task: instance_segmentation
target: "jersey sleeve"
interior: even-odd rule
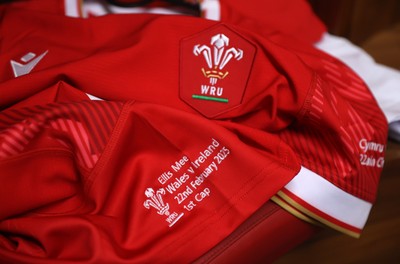
[[[369,213],[376,198],[379,178],[383,168],[388,126],[384,115],[367,85],[349,68],[338,60],[316,51],[307,54],[297,52],[307,64],[314,68],[318,75],[310,92],[304,114],[291,127],[280,134],[283,139],[295,150],[302,162],[302,168],[299,174],[277,194],[277,202],[282,199],[297,209],[314,219],[347,234],[355,237],[359,236],[368,218]]]

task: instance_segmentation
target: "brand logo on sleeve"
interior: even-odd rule
[[[15,77],[18,77],[24,75],[29,74],[43,58],[48,52],[49,51],[46,51],[41,54],[37,56],[34,52],[29,52],[22,57],[20,59],[22,63],[12,60],[10,61],[13,72]]]
[[[252,44],[236,33],[223,25],[218,26],[185,39],[181,41],[180,95],[181,99],[199,112],[208,117],[214,117],[239,105],[242,100],[250,73],[255,53],[255,48]]]

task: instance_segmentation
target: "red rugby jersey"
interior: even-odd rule
[[[287,35],[308,43],[313,43],[319,40],[326,29],[324,25],[314,13],[306,0],[253,0],[250,4],[241,0],[190,0],[185,2],[193,3],[198,9],[197,13],[191,10],[184,14],[197,15],[202,18],[224,22],[237,25],[262,35]],[[182,10],[163,1],[154,1],[149,4],[141,7],[129,8],[118,8],[103,1],[69,0],[53,1],[55,0],[26,0],[6,5],[9,7],[0,6],[0,10],[3,8],[22,8],[31,10],[35,12],[45,12],[60,15],[64,15],[72,17],[87,17],[112,13],[127,13],[131,12],[138,13],[143,12],[156,13],[156,12],[177,14]]]
[[[288,146],[282,143],[278,136],[249,129],[242,130],[241,137],[223,125],[194,114],[159,105],[130,101],[125,102],[89,101],[84,94],[61,82],[0,113],[0,235],[0,259],[4,262],[33,263],[62,263],[70,261],[89,263],[187,263],[196,259],[218,243],[263,204],[298,172],[299,164]],[[245,139],[258,135],[251,143]]]
[[[262,190],[264,201],[283,188],[273,199],[286,208],[293,206],[308,216],[354,236],[359,235],[375,197],[377,185],[382,166],[386,136],[386,122],[374,99],[363,82],[349,69],[336,60],[310,47],[283,36],[272,40],[250,30],[229,24],[182,16],[136,15],[124,15],[85,19],[67,18],[61,16],[14,9],[4,12],[1,44],[3,53],[0,57],[0,67],[5,74],[1,80],[1,108],[13,111],[22,100],[29,98],[39,103],[43,95],[75,97],[75,89],[53,89],[61,81],[80,90],[110,101],[123,101],[136,100],[152,103],[151,109],[156,117],[141,116],[143,120],[149,118],[172,133],[174,139],[191,148],[197,148],[196,137],[187,138],[178,131],[189,126],[191,135],[198,135],[191,129],[210,135],[222,129],[227,134],[220,134],[219,145],[244,146],[247,150],[237,149],[251,159],[247,151],[269,153],[268,159],[277,159],[283,171],[287,165],[296,172],[269,177],[267,182],[276,188]],[[93,165],[101,152],[94,154],[85,139],[71,144],[74,162],[88,162]],[[163,170],[157,175],[160,188],[146,187],[136,192],[153,197],[163,197],[169,193],[164,184],[170,184],[172,171]],[[238,222],[227,224],[232,219],[226,218],[224,234],[228,233],[259,206],[255,204]],[[52,134],[63,133],[73,142],[77,138],[71,131],[45,126]],[[169,189],[188,186],[189,177],[183,175]],[[159,150],[175,162],[186,164],[186,159],[169,156],[172,149],[163,149]],[[147,169],[139,162],[132,163],[123,159],[119,163],[125,167],[139,166],[140,171]],[[225,235],[213,238],[195,253],[203,252]],[[198,163],[208,157],[204,148],[193,158]],[[230,170],[238,169],[239,174],[248,176],[234,161]],[[179,235],[173,233],[168,235],[156,233],[167,240]],[[75,124],[77,134],[85,136],[81,125]],[[141,216],[132,216],[133,223],[144,221]],[[147,207],[139,207],[148,213],[153,206],[147,201]],[[40,149],[48,143],[40,139],[36,146]],[[30,212],[30,207],[25,211],[11,212],[13,216]],[[173,129],[165,123],[169,120],[177,127]],[[98,197],[100,205],[105,199],[100,192]],[[211,137],[205,146],[211,146],[215,137]],[[147,132],[133,135],[147,138]],[[162,159],[155,150],[149,154]],[[115,153],[121,157],[131,157],[125,153]],[[245,206],[237,205],[237,210],[247,210]],[[206,218],[210,215],[206,212],[198,218]],[[139,185],[135,183],[131,188],[136,191]],[[120,199],[129,204],[134,200]],[[55,117],[45,111],[44,116]],[[168,31],[168,42],[163,38]],[[143,149],[154,147],[149,143]],[[43,244],[50,239],[42,237]],[[65,126],[73,124],[63,120]],[[16,145],[15,155],[21,146]],[[218,204],[226,201],[215,199]],[[184,195],[191,196],[189,189]],[[151,142],[160,142],[150,137]],[[90,118],[82,115],[81,120]],[[122,187],[116,186],[115,193]],[[159,214],[166,216],[162,209]],[[7,161],[12,156],[4,156]],[[33,105],[25,102],[24,106]]]
[[[288,131],[296,131],[292,137],[299,137],[298,127],[304,127],[315,134],[302,135],[302,146],[319,143],[325,148],[300,148],[299,142],[286,138],[285,142],[296,148],[306,167],[326,178],[336,186],[370,203],[374,200],[375,192],[368,189],[375,186],[381,167],[383,152],[370,149],[369,145],[384,147],[386,130],[385,121],[372,96],[365,85],[350,69],[331,57],[308,46],[281,36],[278,44],[242,28],[202,19],[183,16],[135,15],[113,16],[88,19],[76,19],[15,9],[4,14],[2,47],[6,52],[1,58],[0,64],[6,73],[3,77],[1,106],[10,105],[59,81],[63,80],[86,92],[108,100],[125,100],[132,99],[160,104],[222,120],[232,120],[232,124],[278,133],[283,137],[288,137]],[[321,161],[320,149],[332,153]],[[168,42],[160,40],[161,34],[168,31]],[[375,176],[363,178],[364,171]],[[26,76],[24,70],[33,71]],[[357,224],[359,230],[364,224]],[[119,25],[131,25],[126,28]]]

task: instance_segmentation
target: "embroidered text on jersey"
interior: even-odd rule
[[[20,63],[13,60],[10,61],[13,72],[15,77],[18,77],[24,75],[29,74],[43,58],[48,52],[48,50],[38,56],[34,53],[33,52],[29,52],[19,59],[24,63]]]

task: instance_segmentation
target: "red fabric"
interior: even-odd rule
[[[135,102],[120,103],[84,100],[79,102],[45,104],[23,108],[14,108],[1,112],[0,119],[2,125],[1,142],[0,179],[1,183],[0,200],[2,207],[0,218],[1,245],[0,258],[7,262],[42,263],[62,263],[66,261],[119,263],[124,262],[161,262],[188,263],[203,254],[230,233],[293,177],[298,169],[294,155],[272,135],[260,140],[257,147],[249,145],[238,139],[236,135],[222,126],[196,115],[158,105]],[[145,196],[150,187],[153,191],[165,190],[162,195],[164,203],[169,205],[165,215],[153,206],[144,205],[152,199]],[[10,196],[15,197],[11,203]]]
[[[221,21],[233,24],[246,28],[264,36],[279,35],[285,35],[310,44],[317,42],[321,37],[323,32],[326,32],[326,27],[313,12],[308,2],[304,0],[286,0],[282,1],[270,0],[252,0],[250,4],[241,0],[220,0],[221,6]]]
[[[251,4],[241,0],[219,0],[219,7],[220,21],[239,26],[257,33],[264,36],[278,35],[282,35],[290,36],[306,43],[312,44],[319,40],[324,32],[326,32],[326,27],[318,17],[313,12],[309,4],[306,0],[252,0]],[[82,6],[81,0],[62,0],[58,1],[50,0],[22,0],[5,6],[0,6],[0,10],[3,8],[22,8],[36,12],[43,12],[65,16],[66,15],[65,4],[67,2],[75,3],[78,8]],[[81,11],[76,12],[81,15]]]
[[[280,35],[269,38],[235,25],[182,16],[136,15],[109,16],[85,20],[23,10],[12,9],[4,13],[1,26],[0,87],[1,126],[0,195],[0,258],[6,262],[51,263],[71,261],[84,262],[159,262],[186,263],[194,260],[226,237],[297,174],[301,165],[307,165],[337,186],[363,199],[374,200],[380,168],[365,168],[360,165],[360,150],[357,144],[363,138],[384,144],[386,137],[384,118],[367,88],[341,63],[309,46]],[[240,90],[241,96],[235,104],[215,112],[204,112],[222,102],[196,101],[197,105],[192,104],[197,98],[181,98],[182,91],[193,93],[210,80],[200,67],[210,71],[204,57],[194,54],[194,47],[204,45],[214,53],[216,46],[210,41],[219,32],[231,40],[223,46],[234,55],[225,68],[230,73],[218,81],[219,88]],[[83,91],[107,100],[103,102],[88,101]],[[182,65],[193,66],[193,76],[188,80]],[[164,198],[164,204],[159,201],[152,201],[157,195]],[[330,72],[326,69],[331,63],[337,70]],[[338,84],[334,74],[344,76]],[[230,81],[233,77],[244,78],[240,82]],[[320,151],[329,152],[322,160]],[[188,88],[191,79],[197,86]],[[185,64],[189,60],[199,60],[192,64]],[[248,44],[253,48],[242,47]]]
[[[3,9],[3,11],[11,10],[17,8],[21,8],[29,10],[33,12],[57,14],[58,15],[64,15],[65,13],[65,9],[64,0],[59,1],[49,0],[15,0],[17,1],[12,1],[9,3],[0,5],[0,13]]]
[[[368,88],[351,70],[338,61],[308,45],[299,43],[279,35],[279,44],[237,27],[197,18],[153,15],[111,16],[82,20],[42,14],[28,14],[24,11],[15,11],[5,15],[2,29],[2,48],[8,51],[0,59],[0,65],[5,73],[2,79],[0,106],[11,105],[61,79],[86,92],[108,100],[123,100],[132,99],[166,105],[189,112],[205,113],[192,108],[194,101],[205,109],[216,107],[222,103],[191,100],[182,101],[178,94],[189,89],[188,82],[198,83],[193,87],[201,93],[201,85],[208,82],[200,68],[192,70],[196,74],[190,77],[179,69],[188,61],[195,60],[207,66],[203,57],[194,55],[192,45],[183,46],[186,38],[194,39],[192,43],[212,45],[206,42],[211,39],[215,32],[209,31],[212,27],[216,32],[225,28],[229,29],[226,34],[233,40],[234,35],[253,46],[257,51],[251,64],[249,74],[242,75],[246,83],[240,102],[210,116],[219,119],[233,119],[232,129],[237,130],[237,124],[272,132],[282,130],[281,136],[285,141],[294,148],[302,163],[350,193],[368,201],[375,201],[376,183],[382,168],[375,166],[360,166],[360,156],[363,152],[358,143],[364,139],[384,145],[387,131],[385,120]],[[38,55],[49,51],[30,75],[14,79],[9,62],[22,56],[27,48]],[[236,73],[232,67],[240,67],[245,59],[236,61],[232,59],[228,64],[231,75],[217,83],[227,91],[237,84],[228,80],[245,72],[243,67]],[[231,41],[228,47],[240,49],[240,41]],[[164,32],[168,32],[168,43],[162,42],[159,37]],[[378,159],[383,157],[383,152],[375,152],[373,158]],[[249,49],[245,49],[245,56],[249,56]],[[359,179],[357,175],[371,175]],[[118,27],[129,23],[130,27]],[[288,130],[284,129],[296,121]],[[137,86],[144,87],[139,89],[131,88]]]
[[[241,225],[230,235],[215,247],[202,256],[194,262],[195,264],[206,263],[271,263],[298,245],[310,238],[320,230],[319,228],[303,221],[282,209],[277,205],[272,202],[267,202],[263,206]]]

